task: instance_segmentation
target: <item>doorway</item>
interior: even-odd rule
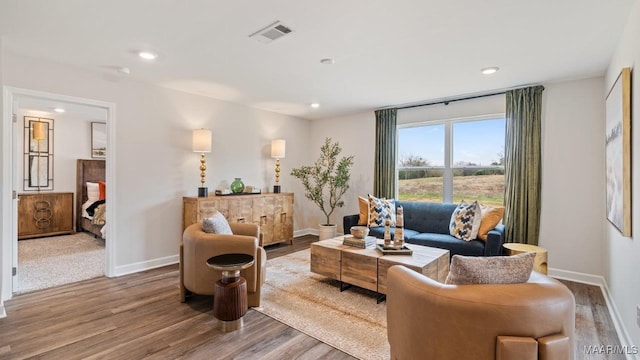
[[[64,108],[67,115],[79,117],[83,116],[95,122],[106,124],[106,142],[108,151],[104,157],[106,161],[105,172],[105,182],[110,184],[106,191],[110,196],[110,208],[114,208],[115,182],[114,170],[115,136],[115,104],[98,101],[24,89],[5,87],[4,91],[3,142],[8,141],[11,145],[10,157],[3,153],[4,164],[12,164],[10,171],[3,178],[3,184],[9,184],[13,186],[3,186],[3,200],[2,204],[3,214],[11,214],[11,222],[2,228],[2,267],[2,300],[10,299],[18,284],[16,274],[20,272],[20,265],[18,255],[18,194],[23,193],[27,171],[31,164],[24,149],[28,136],[24,135],[26,126],[20,116],[24,117],[27,109],[29,116],[48,118],[44,115],[60,119],[57,123],[62,124],[65,116],[56,114],[54,108]],[[75,192],[75,158],[71,166],[68,160],[66,165],[53,163],[54,167],[51,176],[52,186],[55,190]],[[106,222],[104,226],[106,233],[112,234],[104,244],[104,265],[101,272],[107,276],[114,276],[114,255],[115,251],[113,231],[115,218],[112,211],[106,213]],[[67,126],[67,134],[55,134],[53,140],[69,142],[73,137]],[[87,149],[87,156],[77,156],[81,158],[91,158],[91,150]],[[86,147],[90,141],[84,141],[81,146]],[[70,189],[69,181],[73,181],[74,189]],[[76,206],[74,200],[71,213]],[[57,130],[54,124],[52,131]],[[75,231],[75,220],[72,227]]]

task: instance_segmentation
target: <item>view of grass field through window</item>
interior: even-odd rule
[[[408,201],[449,202],[457,203],[462,200],[471,201],[477,200],[480,204],[493,205],[504,205],[504,146],[505,122],[503,118],[470,121],[446,122],[433,125],[425,125],[400,128],[398,147],[398,199]],[[445,187],[444,179],[451,179],[451,184]],[[452,133],[450,142],[447,137],[446,133]]]

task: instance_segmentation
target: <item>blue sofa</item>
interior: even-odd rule
[[[450,256],[456,255],[475,256],[495,256],[502,255],[502,245],[505,241],[504,234],[504,225],[500,224],[488,233],[488,237],[486,241],[479,239],[468,241],[458,239],[449,234],[449,226],[452,214],[458,205],[451,204],[420,202],[410,202],[396,201],[396,206],[402,206],[404,215],[404,235],[407,243],[440,248],[450,250]],[[351,227],[357,225],[359,215],[347,215],[343,219],[344,233],[349,234]],[[372,227],[369,234],[378,238],[383,238],[384,232],[384,227]],[[393,235],[394,228],[390,231]]]

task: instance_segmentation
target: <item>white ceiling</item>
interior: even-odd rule
[[[303,118],[318,119],[390,106],[415,103],[525,85],[603,75],[635,0],[456,0],[326,0],[322,1],[278,0],[251,1],[247,0],[0,0],[0,33],[3,37],[4,51],[114,73],[118,67],[130,67],[131,75],[117,74],[162,86]],[[269,44],[257,42],[247,36],[277,20],[292,29],[293,33]],[[153,50],[161,55],[154,63],[142,61],[134,54],[138,50]],[[498,65],[501,70],[493,76],[481,75],[480,68]],[[334,65],[319,64],[322,57],[335,59]],[[308,107],[313,101],[322,104],[317,110]]]

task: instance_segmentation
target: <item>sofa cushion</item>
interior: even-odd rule
[[[377,238],[382,239],[384,238],[384,226],[379,226],[381,227],[370,227],[370,229],[369,236],[373,236]],[[405,240],[413,236],[415,236],[419,234],[420,233],[416,231],[411,229],[404,228],[404,234]],[[391,235],[393,239],[393,237],[395,233],[395,227],[391,227],[390,230]]]
[[[396,212],[395,203],[395,199],[389,199],[377,198],[371,195],[368,196],[369,202],[369,227],[381,226],[385,226],[386,222],[389,221],[391,226],[395,225]]]
[[[481,211],[477,201],[471,203],[467,203],[463,199],[451,215],[450,230],[450,234],[462,240],[468,241],[476,239],[481,221]]]
[[[457,255],[453,256],[450,267],[450,271],[445,282],[447,284],[463,285],[472,284],[506,284],[525,283],[531,275],[534,260],[536,253],[523,253],[512,256],[482,257],[469,257]]]
[[[465,241],[456,238],[448,234],[426,233],[420,233],[409,236],[407,235],[407,231],[405,228],[405,241],[408,243],[445,249],[450,250],[450,256],[456,255],[475,256],[483,256],[485,249],[485,242],[480,240]]]
[[[415,230],[420,233],[432,233],[449,234],[449,226],[451,219],[451,215],[457,206],[456,204],[421,202],[411,202],[397,201],[397,205],[403,207],[404,226],[405,230],[410,229]]]
[[[481,212],[482,218],[478,232],[478,238],[486,241],[488,236],[488,232],[493,229],[499,224],[502,219],[504,215],[505,208],[504,206],[492,207],[493,206],[480,205]]]

